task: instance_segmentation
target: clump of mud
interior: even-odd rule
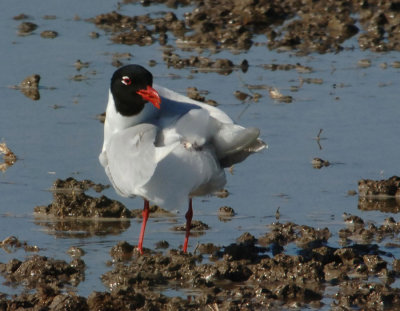
[[[48,233],[60,237],[67,238],[83,238],[93,236],[102,236],[111,234],[115,235],[127,230],[130,226],[129,218],[136,216],[119,201],[112,200],[105,196],[95,197],[86,194],[85,191],[92,189],[99,192],[109,187],[101,184],[96,184],[89,180],[79,181],[73,178],[68,178],[65,180],[57,179],[50,190],[53,192],[53,200],[49,205],[37,206],[34,209],[35,223],[46,228]]]
[[[93,197],[83,193],[90,188],[92,188],[98,192],[102,191],[106,187],[87,180],[82,181],[78,181],[73,178],[69,178],[66,180],[56,180],[51,190],[53,193],[53,202],[46,206],[37,206],[34,210],[36,214],[41,215],[59,217],[85,217],[96,218],[100,217],[121,218],[131,218],[131,212],[123,204],[118,201],[109,199],[105,196],[97,197]]]
[[[283,95],[279,90],[275,88],[271,88],[269,91],[269,95],[271,99],[277,100],[279,102],[287,103],[291,103],[293,100],[292,96],[288,95]]]
[[[336,295],[336,300],[334,303],[334,307],[350,309],[357,305],[359,308],[373,310],[380,310],[388,308],[386,309],[397,310],[400,303],[400,289],[391,287],[384,284],[374,283],[369,282],[365,283],[361,283],[356,281],[349,281],[339,285],[339,291]]]
[[[97,192],[101,192],[105,189],[109,188],[111,186],[107,185],[97,184],[90,180],[85,180],[79,181],[69,176],[66,180],[58,179],[54,182],[52,187],[51,190],[55,192],[69,191],[74,192],[83,192],[88,190],[91,189],[95,190]]]
[[[233,208],[229,206],[223,206],[218,209],[218,218],[220,221],[227,222],[231,220],[232,220],[236,213],[235,212]]]
[[[150,213],[149,217],[171,217],[176,216],[175,214],[156,205],[152,205],[149,209]],[[134,209],[130,211],[133,218],[141,218],[143,209]]]
[[[377,180],[363,179],[358,182],[358,187],[359,197],[358,208],[362,210],[378,210],[383,212],[387,212],[396,213],[400,212],[400,177],[396,176],[393,176],[385,180]]]
[[[0,171],[4,172],[10,167],[17,161],[17,157],[11,150],[4,141],[3,143],[0,143],[0,154],[3,154],[3,161],[4,162],[0,163]]]
[[[55,31],[51,30],[44,30],[46,31],[42,31],[40,35],[42,38],[53,39],[57,37],[58,35],[59,34]]]
[[[205,230],[209,230],[209,226],[205,223],[197,220],[192,220],[190,227],[190,231],[192,236],[198,236],[203,235]],[[184,232],[186,231],[186,224],[182,224],[184,225],[176,226],[172,229],[175,231],[179,231]]]
[[[18,35],[21,36],[25,36],[30,35],[33,31],[37,29],[38,25],[34,23],[30,22],[22,22],[18,27]],[[23,18],[25,17],[23,16],[19,16]],[[20,19],[22,18],[17,18]]]
[[[400,222],[396,222],[393,217],[389,217],[385,219],[383,225],[377,225],[372,222],[365,223],[361,217],[353,215],[348,214],[344,214],[344,219],[348,227],[339,230],[339,236],[342,240],[342,244],[349,244],[350,240],[363,244],[376,242],[377,243],[381,243],[383,240],[392,238],[400,234]],[[400,246],[399,244],[395,243],[388,243],[387,246],[392,247],[396,247]]]
[[[49,215],[57,217],[93,217],[130,218],[132,213],[121,203],[103,196],[95,198],[85,194],[86,193],[77,193],[73,192],[69,194],[61,193],[53,193],[54,198],[52,203],[46,206],[38,206],[34,208],[35,213],[49,216]]]
[[[324,160],[320,158],[314,158],[311,163],[314,168],[319,169],[323,167],[326,167],[330,165],[330,162],[326,160]]]
[[[75,259],[69,263],[66,263],[65,261],[48,258],[44,256],[35,255],[22,262],[16,259],[12,259],[7,264],[0,263],[0,272],[10,284],[22,284],[28,288],[37,288],[47,286],[58,288],[61,288],[66,285],[77,286],[84,278],[85,263],[80,259]]]
[[[394,196],[400,197],[400,177],[396,176],[393,176],[388,179],[384,180],[378,180],[378,181],[367,179],[363,179],[358,182],[359,195],[365,197],[373,197],[371,196],[380,197],[396,197]]]
[[[91,189],[97,192],[101,192],[110,186],[108,185],[97,184],[90,180],[85,180],[79,181],[71,177],[64,179],[57,179],[49,190],[53,193],[53,202],[46,206],[36,206],[34,210],[37,216],[49,216],[56,217],[61,219],[70,217],[81,218],[84,223],[84,218],[98,219],[99,218],[138,218],[142,217],[142,209],[128,210],[123,204],[116,200],[112,200],[105,196],[95,197],[88,195],[84,192]],[[155,205],[150,207],[150,217],[169,216],[174,216],[174,214]]]
[[[260,237],[258,240],[261,245],[271,245],[273,253],[280,253],[283,249],[284,246],[291,242],[295,242],[298,247],[305,249],[312,247],[320,246],[327,242],[331,234],[327,228],[321,229],[316,229],[312,227],[303,225],[302,226],[289,222],[285,224],[277,223],[270,225],[271,231],[264,236]]]
[[[214,60],[210,58],[202,56],[192,56],[188,58],[181,58],[178,54],[171,51],[164,51],[163,58],[168,67],[173,67],[179,69],[186,67],[191,67],[196,68],[196,71],[207,72],[216,72],[223,75],[227,75],[231,74],[235,70],[242,70],[243,72],[247,71],[248,65],[244,59],[240,65],[236,65],[230,60],[225,58],[221,60],[221,58]]]
[[[99,193],[110,186],[107,185],[97,184],[89,180],[85,180],[79,181],[71,177],[64,179],[57,179],[49,190],[53,193],[53,200],[49,205],[36,206],[34,209],[35,223],[46,228],[48,233],[58,237],[79,238],[94,236],[102,236],[110,234],[116,235],[126,230],[130,227],[130,218],[142,218],[142,208],[130,210],[118,201],[112,200],[105,196],[94,197],[84,193],[91,189]],[[150,207],[150,217],[172,217],[176,215],[155,205]],[[201,228],[195,228],[194,232],[201,234]]]
[[[24,293],[20,295],[14,295],[8,299],[7,299],[6,295],[0,294],[0,308],[11,311],[32,309],[30,310],[44,310],[67,311],[81,310],[85,311],[89,310],[87,303],[85,298],[77,295],[74,293],[65,293],[57,289],[50,287],[41,287],[36,293]]]
[[[36,74],[31,74],[33,75],[28,76],[18,85],[12,86],[11,88],[15,89],[20,90],[22,94],[23,94],[27,97],[33,100],[39,100],[40,98],[39,87],[39,83],[41,78],[40,75]]]
[[[30,252],[35,252],[40,251],[38,247],[34,245],[30,245],[26,242],[20,241],[17,237],[13,236],[8,236],[0,242],[0,248],[1,248],[8,253],[11,253],[18,249],[23,248],[25,251]]]

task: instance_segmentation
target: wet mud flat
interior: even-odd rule
[[[343,48],[342,44],[352,37],[358,35],[359,48],[380,52],[400,49],[399,36],[400,6],[397,2],[385,1],[308,1],[289,0],[285,1],[239,1],[195,1],[180,0],[174,1],[156,1],[172,8],[189,5],[194,7],[192,11],[186,13],[182,19],[171,11],[160,17],[152,17],[148,14],[140,16],[126,16],[115,11],[98,15],[90,20],[100,28],[111,32],[111,40],[116,43],[131,45],[135,44],[143,46],[152,44],[158,41],[161,46],[172,43],[168,35],[172,34],[176,39],[176,46],[183,49],[206,49],[216,52],[226,49],[247,50],[253,45],[255,36],[265,35],[268,48],[283,51],[296,50],[303,54],[315,52],[323,53],[332,52],[340,52]],[[191,66],[207,68],[207,63],[198,59],[192,59]],[[186,65],[183,61],[172,62],[168,64],[181,68]],[[154,1],[143,1],[142,5],[149,6],[156,3]],[[225,67],[233,65],[222,61],[221,66]],[[136,1],[126,0],[123,4],[136,3]]]
[[[100,277],[106,290],[93,292],[87,297],[78,296],[76,288],[85,278],[86,265],[84,259],[85,250],[78,247],[72,247],[67,251],[71,258],[69,262],[43,256],[39,245],[28,245],[12,235],[0,243],[1,251],[11,252],[23,248],[28,256],[26,260],[13,259],[0,264],[0,273],[8,286],[19,286],[24,289],[21,294],[12,296],[5,294],[0,294],[0,310],[208,310],[256,310],[309,307],[317,309],[327,307],[336,310],[352,309],[395,310],[400,309],[400,288],[390,286],[400,278],[400,261],[379,246],[383,241],[395,248],[400,246],[394,242],[399,238],[400,224],[390,217],[381,225],[377,226],[355,215],[343,214],[345,226],[336,234],[325,228],[315,228],[290,222],[281,223],[277,220],[266,227],[263,235],[256,237],[247,232],[236,238],[236,242],[229,245],[198,244],[190,254],[169,247],[168,242],[160,241],[155,249],[144,248],[144,254],[140,255],[135,246],[123,240],[110,248],[109,270]],[[102,191],[105,187],[87,180],[79,181],[73,178],[65,180],[56,180],[52,188],[54,197],[53,202],[48,206],[35,207],[37,217],[55,217],[73,224],[80,224],[83,218],[102,218],[101,214],[117,220],[140,217],[140,211],[129,211],[120,203],[102,196],[93,197],[84,193],[90,188]],[[360,202],[366,196],[379,202],[395,198],[400,188],[400,178],[395,176],[384,181],[359,180]],[[341,247],[329,247],[332,235],[339,235]],[[232,217],[235,212],[224,206],[219,212],[226,217]],[[168,213],[160,208],[152,207],[153,213]],[[207,230],[207,225],[195,227],[195,232]],[[167,295],[170,288],[181,293],[180,295]],[[327,291],[327,288],[335,288],[335,292]],[[178,226],[170,230],[180,230]]]
[[[121,241],[111,248],[108,262],[109,270],[100,277],[105,291],[94,291],[85,298],[77,294],[77,286],[85,281],[85,250],[74,246],[68,252],[72,258],[68,261],[43,256],[41,245],[30,245],[18,239],[16,231],[0,243],[0,250],[9,253],[19,250],[26,252],[26,260],[15,259],[0,263],[0,272],[6,286],[21,288],[21,293],[14,295],[0,293],[0,310],[257,310],[290,308],[400,310],[400,292],[399,288],[400,262],[387,250],[399,248],[400,222],[389,216],[381,225],[351,214],[344,214],[343,219],[346,225],[337,232],[290,222],[276,221],[265,227],[265,233],[256,237],[248,233],[238,236],[235,243],[229,245],[199,244],[189,254],[170,248],[167,241],[160,241],[154,249],[145,249],[144,255],[139,255],[131,241]],[[200,53],[205,50],[217,53],[225,49],[246,52],[254,45],[263,45],[272,50],[291,51],[301,55],[312,53],[338,53],[344,49],[345,41],[357,35],[358,48],[379,52],[399,50],[400,4],[390,1],[220,1],[217,6],[213,1],[183,1],[156,1],[165,4],[170,10],[161,16],[146,15],[130,16],[114,11],[95,16],[89,20],[115,44],[134,45],[142,47],[157,44],[163,47],[163,60],[167,66],[179,69],[189,68],[191,73],[215,71],[225,76],[235,71],[246,72],[250,63],[246,60],[237,63],[225,58],[206,57]],[[71,178],[56,181],[53,188],[54,201],[46,206],[37,206],[34,210],[38,225],[44,225],[39,219],[57,219],[50,229],[57,234],[71,232],[71,237],[85,237],[93,235],[118,235],[130,226],[130,220],[141,216],[141,210],[129,210],[121,203],[101,195],[93,197],[86,193],[90,189],[101,192],[104,186],[88,180],[80,181]],[[399,190],[399,177],[394,177],[383,181],[363,180],[359,182],[358,210],[372,210],[396,214],[400,209]],[[31,75],[16,88],[34,100],[39,100],[38,86],[41,76]],[[265,70],[294,70],[307,73],[313,69],[299,64],[267,64]],[[19,21],[20,35],[27,36],[38,27],[22,14],[14,19]],[[6,169],[18,159],[5,149],[5,158],[0,169]],[[174,13],[174,9],[189,5],[194,8],[182,17]],[[284,102],[291,102],[292,98],[270,90],[270,96]],[[234,217],[235,212],[226,206],[219,211],[220,217]],[[204,234],[208,225],[195,221],[196,227],[193,233]],[[152,206],[152,213],[170,218],[171,213]],[[199,100],[206,100],[197,90],[191,89],[189,95]],[[56,40],[57,32],[45,32],[41,37]],[[120,66],[125,59],[122,55],[113,60],[112,66]],[[329,162],[317,158],[317,167],[329,166]],[[118,5],[134,5],[137,1],[127,0]],[[250,94],[234,94],[241,101]],[[74,80],[84,81],[85,75],[75,75]],[[187,50],[196,54],[191,56],[180,56]],[[337,236],[340,240],[341,247],[329,246],[336,243]],[[153,5],[154,1],[142,1],[142,5]],[[255,37],[265,35],[265,43]],[[314,80],[303,83],[321,83]],[[259,98],[252,93],[252,100]],[[183,228],[173,227],[177,232]]]

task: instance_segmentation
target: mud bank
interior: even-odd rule
[[[290,0],[286,1],[219,1],[217,6],[214,1],[183,1],[158,1],[172,8],[189,5],[195,8],[181,16],[176,16],[173,11],[168,11],[161,17],[153,17],[149,15],[135,16],[126,16],[114,11],[96,16],[90,20],[100,28],[110,31],[112,42],[130,45],[135,44],[142,46],[152,44],[157,41],[164,46],[174,40],[177,47],[184,49],[205,49],[219,51],[224,49],[247,50],[254,44],[265,44],[269,49],[288,50],[296,50],[303,54],[314,52],[324,53],[342,51],[345,41],[357,35],[360,48],[380,52],[400,49],[399,33],[400,5],[389,1],[326,1],[322,2]],[[148,6],[153,3],[144,1],[142,5]],[[185,64],[181,61],[177,60],[176,66]],[[125,1],[126,5],[137,1]],[[263,39],[255,38],[260,35]]]
[[[203,310],[209,308],[213,310],[263,310],[267,308],[278,309],[284,307],[305,307],[322,308],[327,297],[332,301],[330,307],[338,310],[343,308],[396,309],[400,303],[400,289],[389,286],[399,277],[400,269],[399,260],[391,258],[391,254],[380,250],[376,244],[353,244],[340,248],[327,247],[331,233],[326,229],[320,229],[289,223],[273,223],[264,236],[257,238],[247,233],[237,238],[237,242],[227,246],[201,245],[192,253],[186,254],[178,250],[168,249],[162,252],[146,248],[142,256],[136,251],[135,246],[122,241],[111,249],[111,270],[102,275],[101,279],[108,291],[91,293],[88,297],[77,296],[72,288],[84,279],[85,263],[78,257],[69,262],[35,255],[22,262],[16,259],[0,264],[0,271],[9,286],[19,285],[32,290],[31,293],[12,296],[2,295],[0,301],[1,310],[16,310],[29,307],[59,310],[133,310]],[[293,243],[298,247],[298,254],[292,255],[286,254],[288,245]],[[169,287],[183,293],[173,297],[163,292]],[[337,290],[333,296],[328,295],[325,290],[333,285]],[[399,232],[392,226],[386,226],[385,231],[395,235]]]
[[[328,300],[332,309],[354,308],[379,309],[397,309],[400,304],[400,289],[390,286],[400,277],[400,261],[389,252],[382,250],[378,244],[385,240],[393,247],[398,247],[392,242],[400,233],[400,222],[396,222],[392,217],[387,219],[384,224],[377,226],[355,215],[343,214],[346,227],[334,234],[326,228],[315,228],[290,222],[282,223],[276,222],[266,227],[265,234],[256,237],[247,232],[238,237],[233,244],[221,246],[210,243],[197,245],[192,253],[184,253],[180,250],[170,249],[167,241],[160,241],[154,249],[145,248],[143,256],[139,254],[135,246],[123,240],[110,249],[110,269],[100,277],[107,291],[93,291],[88,297],[82,297],[74,293],[74,289],[85,277],[84,249],[72,246],[68,253],[73,257],[70,262],[40,256],[40,246],[32,247],[14,237],[10,237],[1,242],[4,250],[23,248],[27,253],[36,252],[23,261],[13,259],[6,263],[0,263],[0,272],[9,286],[21,286],[31,292],[12,296],[0,295],[0,310],[17,310],[30,307],[55,310],[133,310],[203,310],[208,308],[212,310],[257,310],[302,307],[322,308]],[[51,217],[65,218],[75,214],[70,223],[79,223],[82,206],[80,196],[91,187],[100,191],[105,187],[87,180],[81,181],[69,178],[65,180],[57,180],[53,186],[55,199],[51,205]],[[382,181],[360,180],[360,197],[372,189],[375,195],[386,193],[391,184],[398,186],[398,176]],[[329,246],[332,236],[340,236],[342,247],[337,248]],[[103,207],[103,201],[90,197],[95,208]],[[199,222],[197,231],[207,230],[207,224]],[[234,211],[226,206],[219,211],[229,211],[230,218],[234,216]],[[108,213],[92,213],[91,218],[100,218]],[[176,295],[167,294],[170,287],[182,294]],[[59,199],[57,195],[67,196],[74,202]],[[327,287],[335,287],[335,294],[328,294]],[[43,207],[34,211],[41,213],[47,209]],[[126,218],[126,213],[119,213],[117,217]],[[159,209],[153,206],[153,212],[159,213]],[[183,230],[179,226],[170,230]]]

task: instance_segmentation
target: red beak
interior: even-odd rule
[[[151,102],[156,108],[160,109],[161,99],[158,93],[155,89],[150,86],[146,86],[148,87],[145,89],[140,90],[135,93],[139,94],[144,100]]]

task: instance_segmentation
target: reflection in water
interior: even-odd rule
[[[376,210],[387,213],[387,212],[394,213],[398,213],[400,210],[400,198],[394,197],[385,198],[369,197],[359,197],[358,202],[358,208],[361,210]]]
[[[126,219],[121,220],[97,219],[74,218],[74,217],[59,219],[51,218],[35,217],[35,224],[44,227],[48,234],[63,238],[82,238],[94,236],[117,235],[122,233],[130,227],[130,221]]]
[[[209,230],[210,228],[209,226],[201,221],[195,220],[193,220],[190,227],[190,235],[194,237],[198,237],[203,235],[205,234],[205,230]],[[179,226],[175,226],[171,229],[174,231],[178,231],[185,232],[186,230],[186,224],[184,224]]]
[[[313,159],[311,163],[313,167],[314,168],[319,169],[323,167],[326,167],[330,165],[330,162],[326,160],[325,160],[322,159],[317,157]]]
[[[3,157],[3,163],[0,163],[0,171],[4,172],[11,166],[16,162],[17,158],[15,154],[7,147],[6,143],[0,143],[0,154],[4,154]]]
[[[57,179],[54,183],[51,189],[53,196],[53,202],[46,206],[36,206],[34,210],[35,212],[35,224],[46,228],[48,233],[58,237],[71,238],[81,238],[93,236],[117,235],[128,229],[130,225],[131,212],[121,203],[110,199],[103,195],[99,197],[92,197],[83,192],[91,188],[98,192],[108,187],[89,180],[85,180],[79,181],[73,178],[68,178],[65,180]]]
[[[20,90],[25,96],[33,100],[39,100],[40,98],[39,87],[40,75],[36,74],[34,74],[25,78],[20,84],[20,85],[15,87],[15,88]]]
[[[229,206],[223,206],[219,208],[218,213],[218,217],[219,221],[224,222],[228,222],[232,220],[236,213],[235,212],[233,208]]]
[[[22,248],[27,252],[37,252],[41,249],[35,245],[30,245],[26,242],[24,241],[20,241],[17,237],[13,236],[9,236],[4,239],[4,240],[0,242],[0,248],[4,250],[7,253],[12,253],[16,251],[18,249]]]
[[[39,100],[40,98],[40,94],[38,88],[20,88],[21,93],[25,95],[27,97],[33,100]]]
[[[222,222],[230,222],[233,218],[233,216],[228,216],[224,215],[220,216],[222,215],[218,215],[218,220]]]

